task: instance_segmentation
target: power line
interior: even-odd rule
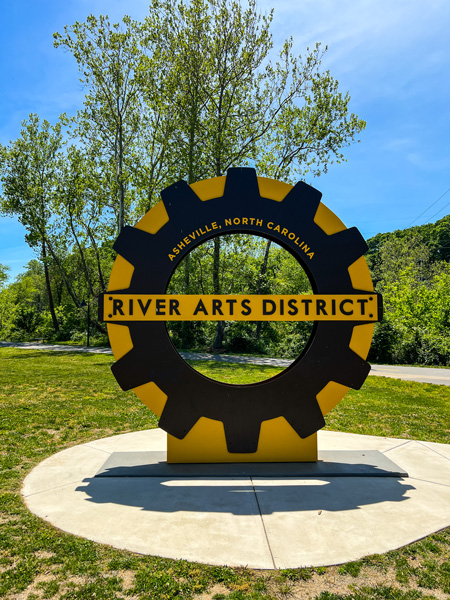
[[[373,220],[361,220],[357,219],[357,223],[381,223],[395,221],[402,221],[406,219],[407,217],[400,217],[398,218],[387,219]]]
[[[448,202],[445,206],[435,213],[432,217],[428,219],[430,221],[441,212],[448,206],[450,205],[450,202]]]
[[[406,227],[408,228],[410,227],[423,215],[433,206],[450,191],[450,188],[449,188],[438,198],[428,207],[415,219]],[[449,204],[445,205],[448,206],[448,205]]]

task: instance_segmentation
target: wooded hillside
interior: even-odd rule
[[[432,364],[450,365],[450,214],[435,223],[377,235],[368,241],[369,250],[367,254],[367,259],[377,291],[381,292],[384,298],[385,314],[384,321],[376,326],[374,341],[369,358],[378,362]]]

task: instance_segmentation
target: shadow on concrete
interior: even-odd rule
[[[255,479],[243,478],[169,478],[146,477],[124,478],[94,478],[84,479],[84,485],[75,488],[77,492],[86,494],[86,501],[101,504],[114,504],[140,508],[145,511],[168,513],[182,511],[205,513],[229,513],[237,515],[270,514],[277,512],[324,511],[344,511],[353,510],[370,504],[401,502],[408,500],[407,493],[415,488],[402,480],[391,477],[370,477],[288,478]]]

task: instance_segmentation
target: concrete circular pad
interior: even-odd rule
[[[43,461],[26,477],[22,491],[26,504],[32,512],[63,530],[98,542],[140,553],[219,565],[244,566],[263,569],[329,565],[355,560],[372,553],[382,553],[409,543],[450,525],[450,445],[321,431],[319,435],[319,450],[379,450],[408,473],[409,478],[361,477],[176,477],[94,478],[97,472],[113,452],[166,450],[166,433],[156,429],[110,437],[67,449]]]

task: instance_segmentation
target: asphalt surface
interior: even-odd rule
[[[416,367],[393,365],[372,365],[370,374],[372,375],[419,382],[450,386],[450,368]],[[243,356],[219,354],[182,352],[181,355],[188,360],[214,360],[220,362],[246,364],[253,364],[286,368],[293,362],[292,360],[264,357]],[[25,342],[21,343],[0,341],[0,347],[11,347],[27,349],[73,352],[88,352],[104,354],[112,354],[111,349],[103,347],[69,346],[53,344],[47,344],[36,342]]]

